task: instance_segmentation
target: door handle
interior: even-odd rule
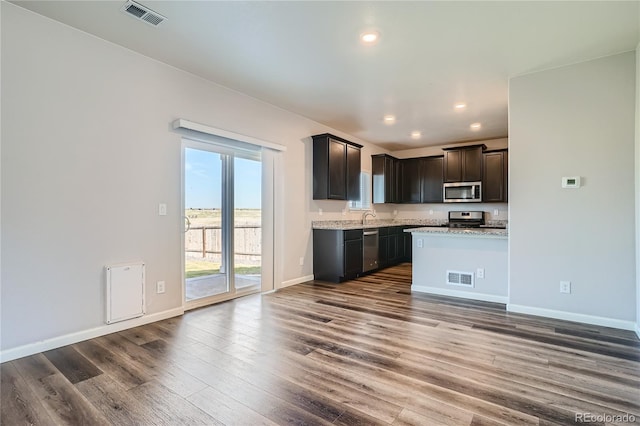
[[[186,225],[186,227],[184,231],[184,233],[186,233],[190,230],[191,226],[191,223],[188,217],[186,216],[184,216],[185,221]]]

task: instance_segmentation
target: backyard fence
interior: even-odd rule
[[[220,225],[212,225],[210,226],[196,226],[189,229],[185,235],[185,250],[191,259],[198,258],[208,260],[214,262],[220,262],[222,253],[222,230]],[[259,265],[261,256],[261,226],[257,225],[239,225],[234,227],[234,255],[237,262],[249,265]]]

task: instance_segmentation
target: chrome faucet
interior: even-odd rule
[[[376,215],[375,211],[365,211],[362,216],[362,224],[365,225],[367,224],[366,220],[368,216],[376,217]]]

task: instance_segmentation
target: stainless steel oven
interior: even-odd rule
[[[365,229],[363,232],[363,265],[362,269],[364,273],[365,272],[379,268],[378,267],[378,229]]]
[[[443,188],[443,202],[448,203],[477,202],[481,202],[482,198],[482,184],[479,180],[478,182],[466,182],[444,183]]]

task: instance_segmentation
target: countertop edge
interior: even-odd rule
[[[405,229],[404,232],[415,234],[452,237],[474,237],[481,238],[504,239],[508,239],[508,233],[506,229],[468,229],[452,228],[430,227],[421,227],[417,228]]]

